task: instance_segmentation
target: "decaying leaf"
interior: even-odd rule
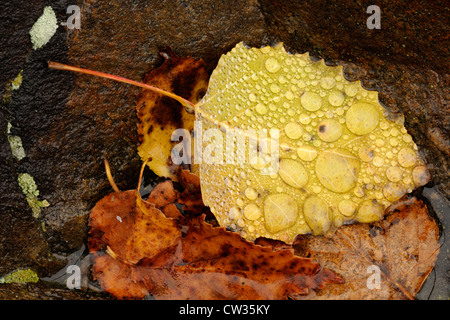
[[[93,237],[90,238],[89,246],[91,251],[95,251],[107,245],[113,253],[128,263],[134,264],[146,257],[155,255],[174,244],[174,243],[181,233],[176,221],[171,219],[167,219],[164,215],[155,205],[144,202],[136,202],[136,190],[130,190],[126,191],[113,193],[105,197],[100,201],[96,205],[91,211],[90,219],[91,235],[99,235],[98,231],[102,231],[101,238]]]
[[[175,209],[166,199],[174,199],[165,195],[172,194],[170,183],[164,182],[155,188],[149,197],[155,204],[143,202],[134,190],[112,193],[98,202],[91,212],[89,247],[94,256],[93,275],[105,290],[120,298],[143,298],[149,294],[158,299],[284,299],[310,293],[311,289],[322,289],[325,284],[342,282],[341,278],[329,269],[324,269],[310,259],[295,256],[292,249],[274,250],[268,246],[256,245],[243,239],[239,234],[227,231],[221,227],[214,227],[204,221],[204,216],[186,216],[176,215],[179,219],[168,218],[156,207]]]
[[[261,247],[242,239],[239,234],[229,232],[222,228],[214,228],[210,225],[205,223],[202,217],[188,220],[186,233],[178,244],[173,246],[159,256],[144,260],[133,275],[133,279],[143,281],[151,293],[159,299],[283,299],[309,294],[311,289],[323,288],[325,284],[338,282],[342,281],[335,273],[327,269],[322,269],[319,264],[314,263],[309,259],[294,256],[291,250],[274,251],[269,247]]]
[[[324,266],[341,274],[345,280],[345,284],[333,284],[312,294],[307,298],[318,299],[413,299],[420,289],[423,283],[433,268],[439,252],[439,229],[435,222],[429,215],[425,204],[419,200],[413,198],[391,207],[391,213],[387,215],[385,219],[371,224],[361,224],[345,226],[338,229],[332,237],[299,235],[294,245],[297,254],[310,257]]]
[[[182,192],[178,195],[177,202],[183,205],[183,210],[192,214],[206,213],[206,209],[210,213],[209,208],[206,208],[203,202],[201,194],[200,181],[199,177],[188,170],[179,169],[177,173],[178,180],[183,188]]]
[[[171,178],[174,182],[178,178],[175,172],[178,166],[171,161],[171,152],[173,148],[180,141],[171,141],[173,132],[177,129],[186,129],[189,133],[193,132],[195,115],[187,112],[180,103],[172,99],[145,89],[137,98],[137,108],[139,121],[138,128],[138,134],[141,141],[138,151],[143,161],[150,159],[148,165],[158,176]],[[145,78],[144,83],[149,84],[176,94],[194,103],[200,100],[207,88],[209,75],[203,61],[192,58],[180,58],[170,51],[164,55],[166,59],[160,67],[151,71]]]

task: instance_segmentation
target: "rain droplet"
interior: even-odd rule
[[[279,93],[281,89],[280,88],[277,84],[273,83],[272,85],[271,83],[270,90],[274,93]]]
[[[416,162],[416,152],[410,148],[404,148],[400,150],[398,154],[398,160],[399,164],[403,167],[409,167],[413,166]]]
[[[343,199],[345,200],[340,201],[338,205],[338,209],[341,214],[347,217],[352,217],[356,210],[356,204],[350,200]]]
[[[258,114],[263,115],[267,113],[268,112],[268,108],[264,104],[260,103],[258,104],[257,104],[255,108]]]
[[[342,105],[345,99],[345,97],[343,93],[339,91],[334,91],[330,93],[328,97],[328,102],[333,106],[338,106]]]
[[[285,94],[285,97],[289,100],[295,99],[294,98],[295,96],[294,95],[291,91],[287,91]]]
[[[257,156],[250,160],[250,166],[255,169],[257,170],[261,170],[264,168],[268,166],[268,160],[267,162],[264,158],[260,156]]]
[[[398,139],[394,138],[392,138],[389,140],[389,144],[394,147],[397,146],[398,146],[399,142]]]
[[[324,234],[330,228],[331,224],[329,216],[329,210],[328,206],[324,200],[318,196],[309,196],[305,201],[303,207],[303,211],[306,222],[312,230],[314,235],[320,234]]]
[[[379,156],[375,156],[372,162],[373,165],[377,167],[381,167],[384,163],[384,159],[383,158]]]
[[[367,200],[361,203],[361,204],[358,210],[358,213],[355,218],[358,221],[362,223],[366,223],[375,221],[380,220],[383,216],[383,212],[384,212],[383,208],[380,204],[376,199],[371,199],[373,200]]]
[[[330,89],[334,87],[336,82],[334,78],[330,77],[325,77],[321,79],[320,82],[321,87],[325,89]]]
[[[332,142],[337,140],[341,137],[342,133],[342,125],[337,121],[333,119],[327,119],[320,122],[317,131],[318,129],[318,135],[321,140],[327,142]]]
[[[305,92],[301,97],[301,103],[304,108],[309,111],[315,111],[321,108],[322,104],[322,99],[319,94],[312,92]]]
[[[394,127],[394,129],[393,127],[390,131],[390,135],[394,137],[398,136],[400,133],[398,129]]]
[[[352,97],[356,95],[358,91],[358,84],[360,84],[356,82],[354,83],[353,83],[346,85],[344,90],[347,96],[348,96]]]
[[[406,191],[403,185],[399,183],[395,182],[390,182],[384,186],[383,189],[383,193],[386,199],[392,202],[397,200],[401,198],[406,192]]]
[[[245,192],[244,191],[246,197],[250,200],[254,200],[256,199],[258,195],[257,191],[253,188],[250,187],[246,189]]]
[[[244,217],[251,221],[259,219],[262,215],[262,213],[260,207],[255,204],[251,203],[244,208]]]
[[[354,195],[360,198],[364,197],[365,194],[363,188],[360,186],[356,186],[353,191]]]
[[[303,132],[302,126],[295,122],[290,122],[284,128],[286,136],[294,140],[298,139],[302,136]]]
[[[414,168],[412,172],[413,180],[416,186],[418,187],[426,185],[430,179],[430,173],[426,166],[418,166]]]
[[[359,149],[358,154],[359,156],[362,161],[367,162],[371,162],[375,156],[375,150],[370,146],[363,146]]]
[[[299,147],[297,150],[297,154],[300,158],[301,159],[305,161],[311,161],[315,159],[318,153],[316,149],[316,148],[307,145],[305,146]]]
[[[375,106],[371,104],[365,103],[358,103],[352,105],[348,110],[346,116],[346,124],[349,130],[355,134],[360,135],[368,134],[375,129],[378,123],[379,119],[379,113]]]
[[[312,137],[312,135],[308,133],[304,133],[303,136],[303,140],[306,141],[310,141]]]
[[[274,73],[280,70],[281,67],[277,59],[270,57],[265,62],[265,66],[268,72]]]
[[[289,159],[281,159],[279,166],[279,174],[282,180],[287,184],[295,188],[301,188],[307,184],[308,180],[308,174],[306,170],[301,163],[295,160]]]
[[[375,141],[375,145],[378,147],[380,147],[384,146],[384,141],[382,139],[378,139]]]
[[[401,180],[403,173],[403,169],[397,166],[392,166],[386,169],[386,176],[388,179],[389,180],[393,182],[397,182]]]
[[[264,213],[265,227],[268,232],[273,233],[279,232],[288,228],[294,225],[298,217],[298,206],[296,202],[293,197],[287,194],[271,194],[265,199],[264,204]]]
[[[360,168],[360,161],[350,151],[339,148],[337,149],[325,150],[317,157],[315,168],[316,175],[322,185],[331,191],[341,193],[346,192],[355,187],[357,181]]]

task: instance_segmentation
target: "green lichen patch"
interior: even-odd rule
[[[35,272],[30,269],[20,269],[6,275],[6,276],[0,278],[0,283],[26,283],[31,282],[35,283],[39,281],[39,278]]]
[[[17,76],[11,83],[11,90],[18,90],[22,82],[23,78],[22,74],[23,72],[23,70],[21,70]]]
[[[25,151],[23,147],[21,138],[18,136],[10,135],[11,125],[12,124],[8,123],[7,131],[9,144],[10,144],[11,150],[13,157],[20,161],[21,160],[26,156]]]
[[[2,103],[6,105],[7,104],[11,102],[12,98],[12,92],[19,89],[20,86],[22,82],[23,78],[22,74],[23,70],[21,70],[17,76],[16,77],[16,78],[7,83],[6,88],[5,86],[5,91],[2,97]]]
[[[23,159],[26,155],[23,147],[22,144],[21,138],[18,136],[8,136],[8,140],[10,144],[12,153],[15,159],[19,160]]]
[[[31,198],[36,197],[39,195],[39,191],[35,182],[32,176],[27,173],[20,173],[18,176],[18,181],[23,193],[25,194],[27,198]]]
[[[27,201],[32,210],[34,218],[38,218],[41,212],[41,208],[49,206],[48,200],[38,201],[39,191],[35,182],[32,176],[27,173],[19,173],[18,178],[19,185],[27,199]]]

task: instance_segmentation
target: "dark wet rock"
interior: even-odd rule
[[[55,269],[51,267],[53,260],[50,254],[48,246],[39,221],[33,218],[31,209],[28,205],[25,196],[23,195],[17,182],[17,176],[14,170],[13,158],[9,146],[6,135],[4,133],[0,135],[0,199],[0,275],[10,272],[19,266],[24,267],[29,267],[43,275]],[[6,122],[4,118],[0,118],[0,127],[6,129]]]
[[[20,136],[27,156],[20,161],[12,161],[5,171],[11,176],[10,181],[15,187],[8,199],[10,203],[27,208],[25,199],[17,185],[16,178],[18,172],[25,172],[33,176],[40,192],[39,198],[48,200],[50,206],[43,209],[37,225],[45,224],[45,231],[40,231],[51,253],[66,255],[80,247],[86,241],[88,212],[96,202],[112,190],[105,177],[103,159],[108,158],[116,182],[122,190],[135,188],[141,162],[137,154],[137,119],[135,109],[135,97],[140,89],[117,83],[48,69],[46,63],[50,60],[106,71],[134,79],[141,80],[148,71],[158,66],[163,60],[159,53],[160,48],[170,47],[181,56],[188,55],[204,58],[213,70],[219,56],[230,49],[240,40],[257,45],[264,36],[264,21],[256,2],[249,3],[233,2],[222,3],[196,1],[189,3],[182,1],[163,1],[150,5],[145,1],[137,2],[132,6],[126,0],[107,3],[91,3],[82,8],[82,26],[80,30],[69,30],[59,27],[57,32],[43,48],[35,51],[31,50],[28,32],[30,25],[20,26],[27,31],[21,33],[27,43],[22,49],[30,53],[23,63],[23,81],[19,90],[14,92],[12,102],[5,106],[4,116],[12,123],[12,134]],[[61,1],[52,6],[60,23],[68,17],[65,11],[70,2]],[[26,255],[14,262],[18,266],[28,266],[28,259]],[[1,227],[0,234],[7,234],[7,229]],[[22,214],[32,220],[30,212]],[[9,147],[3,139],[4,147]],[[43,5],[38,11],[42,13]]]
[[[37,283],[33,283],[21,284],[17,283],[5,284],[0,285],[0,300],[99,300],[112,299],[108,294],[88,291],[74,290],[68,290],[62,287],[54,286],[47,283],[39,282]]]
[[[69,30],[60,26],[48,44],[38,50],[32,50],[28,32],[46,4],[42,1],[1,4],[1,34],[6,44],[0,48],[1,57],[0,90],[23,68],[23,84],[13,94],[12,101],[0,109],[0,275],[20,267],[30,267],[39,271],[40,276],[50,275],[64,263],[64,257],[81,247],[86,240],[88,213],[96,202],[112,190],[106,180],[102,158],[108,158],[116,182],[121,190],[135,188],[140,162],[136,149],[138,141],[136,126],[135,97],[139,89],[105,80],[47,69],[46,62],[51,60],[99,70],[139,80],[149,71],[161,64],[163,59],[159,54],[160,49],[169,47],[180,56],[191,56],[204,59],[212,71],[220,57],[241,41],[257,47],[282,41],[291,53],[308,52],[331,63],[344,65],[345,74],[350,80],[360,79],[366,88],[380,91],[380,101],[392,111],[404,113],[405,124],[427,161],[433,176],[433,183],[437,184],[446,197],[450,199],[450,183],[448,176],[450,154],[448,105],[449,87],[448,30],[449,10],[431,2],[386,1],[376,3],[381,9],[381,30],[368,30],[366,26],[368,4],[350,1],[321,1],[307,2],[256,0],[240,1],[135,1],[116,0],[105,2],[87,2],[81,6],[81,30]],[[51,205],[43,210],[38,220],[34,219],[17,182],[18,172],[25,172],[33,176],[40,191],[39,199],[46,199]],[[19,162],[12,158],[5,132],[7,120],[13,124],[12,134],[20,136],[27,156]],[[52,4],[60,23],[67,20],[66,7],[73,2],[62,0]]]
[[[45,6],[46,1],[42,0],[26,1],[28,0],[18,0],[16,1],[2,1],[0,4],[0,33],[1,37],[0,54],[0,60],[2,64],[1,68],[0,85],[0,97],[4,93],[7,83],[15,78],[25,63],[26,57],[32,50],[31,42],[28,33],[35,21],[42,13],[41,9]]]

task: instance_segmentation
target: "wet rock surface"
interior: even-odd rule
[[[182,1],[116,1],[81,4],[81,30],[70,30],[60,25],[56,33],[43,48],[33,51],[28,32],[47,4],[41,1],[1,4],[1,34],[6,36],[1,50],[2,64],[0,78],[0,92],[23,68],[23,83],[13,94],[11,102],[2,104],[0,111],[0,275],[21,267],[32,267],[41,276],[49,276],[64,264],[64,257],[79,248],[86,240],[88,215],[95,202],[111,191],[104,173],[103,158],[108,158],[117,184],[123,190],[135,188],[140,162],[137,152],[135,97],[140,89],[91,77],[47,69],[47,59],[112,73],[140,81],[146,73],[162,63],[159,51],[168,46],[180,56],[191,56],[204,59],[213,71],[220,56],[242,41],[248,45],[258,47],[283,41],[287,50],[293,53],[311,52],[312,56],[324,58],[327,63],[344,66],[344,73],[349,80],[361,80],[366,89],[379,91],[380,100],[389,110],[405,115],[405,125],[431,170],[433,184],[437,184],[448,200],[450,193],[448,174],[450,154],[448,105],[449,87],[448,33],[446,23],[450,16],[449,10],[432,3],[399,1],[376,3],[381,9],[381,30],[369,30],[366,25],[368,4],[358,4],[348,1],[317,1],[309,4],[278,1]],[[38,198],[47,200],[51,205],[43,209],[38,219],[34,218],[17,182],[17,173],[29,173],[35,180],[40,193]],[[12,157],[6,133],[8,121],[12,124],[11,134],[21,137],[26,157],[19,161]],[[69,17],[66,11],[69,1],[63,0],[51,5],[60,23]]]
[[[2,284],[0,290],[0,300],[44,300],[100,300],[98,299],[104,300],[109,298],[108,295],[91,292],[87,292],[76,290],[68,290],[63,287],[55,287],[51,285],[43,283],[31,284],[24,284],[13,283],[9,284]]]

